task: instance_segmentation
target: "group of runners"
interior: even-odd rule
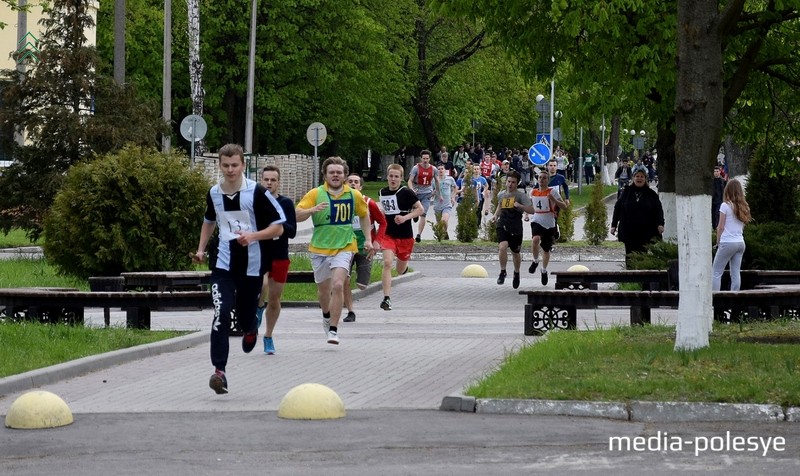
[[[414,244],[420,240],[429,206],[433,204],[437,212],[449,214],[455,204],[456,187],[451,178],[430,164],[430,151],[422,151],[420,161],[410,172],[407,186],[403,185],[404,169],[400,164],[390,164],[387,170],[387,186],[379,190],[378,204],[360,192],[363,184],[360,175],[349,173],[347,162],[338,157],[330,157],[322,163],[323,184],[308,191],[295,206],[289,198],[279,194],[280,170],[274,166],[264,167],[260,184],[244,177],[244,153],[240,145],[229,144],[220,148],[219,161],[222,179],[207,192],[207,202],[197,250],[191,257],[197,263],[205,261],[207,247],[215,228],[219,227],[219,247],[216,261],[211,271],[211,292],[214,308],[210,345],[211,363],[215,368],[208,385],[218,394],[228,393],[226,369],[229,352],[229,336],[232,310],[242,331],[242,350],[248,354],[255,346],[263,315],[267,317],[263,344],[266,355],[276,354],[273,332],[281,311],[281,297],[289,272],[289,239],[296,237],[297,224],[310,218],[314,226],[308,249],[311,259],[326,343],[339,345],[339,325],[344,309],[348,309],[344,322],[355,321],[349,282],[350,271],[355,265],[358,287],[362,289],[368,285],[374,252],[381,249],[383,298],[379,308],[391,310],[392,269],[400,276],[407,271]],[[541,283],[547,285],[547,264],[555,230],[555,209],[566,206],[556,187],[549,187],[550,176],[546,170],[539,174],[539,186],[530,197],[519,188],[520,175],[512,169],[505,178],[505,186],[498,196],[498,205],[492,218],[497,225],[501,269],[498,284],[505,282],[508,249],[512,254],[514,268],[513,287],[518,288],[521,260],[522,222],[532,216],[534,261],[528,271],[535,272],[538,266],[538,248],[542,249]],[[412,221],[419,221],[415,235]]]

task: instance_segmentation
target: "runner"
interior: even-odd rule
[[[358,250],[356,239],[352,226],[352,220],[357,215],[361,220],[361,228],[365,238],[364,249],[369,257],[373,252],[368,209],[363,197],[359,191],[351,189],[345,182],[348,172],[347,163],[339,157],[330,157],[323,162],[322,169],[325,183],[309,191],[296,206],[297,221],[301,222],[312,216],[314,228],[309,248],[320,305],[323,316],[323,327],[329,344],[339,344],[338,325],[342,313],[343,297],[343,290],[353,256]]]
[[[372,256],[368,256],[364,249],[365,236],[361,230],[359,217],[354,217],[352,226],[357,239],[359,251],[354,256],[349,269],[351,274],[354,263],[356,267],[356,286],[363,291],[369,285],[372,266]],[[364,199],[368,205],[374,250],[380,249],[379,242],[386,230],[386,218],[375,201],[364,195]],[[348,281],[344,287],[344,306],[349,310],[343,322],[353,322],[357,319],[353,309],[353,300],[351,288]],[[360,192],[363,186],[361,175],[353,173],[348,176],[348,184],[351,188]],[[374,228],[377,223],[377,230]]]
[[[434,195],[440,196],[440,185],[438,175],[438,170],[430,164],[430,159],[431,153],[427,150],[422,150],[420,154],[420,163],[414,166],[411,170],[408,180],[408,188],[415,193],[418,199],[423,206],[424,212],[418,226],[417,234],[415,240],[418,244],[421,240],[421,234],[425,228],[426,222],[425,218]],[[418,217],[414,217],[414,222],[417,222]]]
[[[532,234],[532,245],[533,261],[529,268],[529,273],[534,273],[538,266],[539,247],[543,250],[543,254],[541,274],[541,281],[543,285],[547,285],[549,280],[547,269],[553,242],[553,235],[556,227],[555,214],[556,207],[565,208],[566,204],[561,198],[557,188],[548,187],[550,176],[546,171],[541,171],[538,175],[538,188],[532,190],[532,206],[521,207],[524,212],[533,214],[533,219],[531,224]],[[527,215],[525,221],[530,220]]]
[[[407,270],[414,245],[413,229],[410,221],[416,217],[422,216],[425,212],[424,208],[413,191],[406,187],[401,187],[402,178],[404,173],[403,167],[397,164],[390,164],[387,173],[388,186],[380,190],[379,195],[380,204],[387,219],[387,226],[386,233],[379,242],[383,252],[383,260],[382,283],[384,298],[379,307],[387,311],[392,309],[391,295],[392,268],[393,262],[397,257],[396,268],[398,275],[404,274]]]
[[[520,284],[520,274],[521,258],[520,251],[523,238],[523,213],[520,207],[525,206],[530,206],[531,202],[526,193],[518,188],[520,177],[517,171],[512,170],[507,173],[505,188],[498,193],[497,201],[498,205],[491,220],[496,223],[497,237],[499,245],[499,254],[500,272],[497,282],[498,286],[504,284],[507,274],[506,270],[508,258],[507,251],[511,250],[514,269],[512,288],[517,289]]]
[[[273,332],[281,311],[281,296],[287,281],[290,264],[288,240],[296,236],[297,225],[294,204],[291,199],[279,194],[280,184],[280,169],[274,165],[266,165],[262,171],[261,183],[280,205],[286,217],[282,235],[272,241],[271,267],[268,275],[264,276],[263,283],[256,312],[257,324],[259,328],[266,308],[267,320],[263,342],[265,355],[274,355],[276,351],[273,339]]]
[[[205,249],[215,229],[219,223],[219,242],[216,261],[211,272],[211,296],[214,307],[214,315],[210,338],[210,354],[215,370],[209,380],[209,386],[218,394],[228,394],[228,384],[225,372],[229,354],[229,331],[231,327],[231,312],[235,309],[238,325],[244,332],[242,348],[245,353],[251,352],[257,342],[256,309],[263,276],[269,269],[270,242],[281,235],[286,218],[281,207],[271,194],[254,181],[244,177],[244,153],[242,147],[236,144],[227,144],[219,150],[219,166],[223,179],[211,188],[206,197],[206,207],[197,250],[192,256],[193,263],[205,262],[206,256]]]

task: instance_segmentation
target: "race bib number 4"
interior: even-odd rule
[[[390,195],[386,196],[380,196],[380,203],[384,211],[385,215],[396,215],[400,213],[399,204],[396,195]]]
[[[254,231],[255,228],[251,222],[249,213],[245,211],[225,211],[218,216],[218,221],[220,232],[220,239],[224,241],[228,241],[236,239],[241,233]]]

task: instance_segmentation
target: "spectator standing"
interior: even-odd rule
[[[630,181],[632,177],[632,172],[631,163],[626,160],[621,159],[620,164],[615,174],[618,186],[617,199],[619,199],[623,191]]]
[[[214,306],[214,314],[210,338],[210,350],[211,362],[215,369],[209,380],[209,387],[218,394],[228,394],[228,384],[225,372],[229,353],[229,331],[231,327],[231,312],[235,309],[239,326],[243,331],[242,348],[245,353],[251,352],[257,342],[256,309],[264,274],[269,270],[270,242],[283,233],[283,225],[286,219],[279,204],[261,185],[244,177],[244,152],[239,144],[227,144],[219,150],[219,167],[223,178],[210,189],[206,197],[206,207],[197,250],[192,256],[193,263],[205,262],[206,254],[205,249],[215,228],[219,223],[219,242],[216,261],[211,272],[211,296]]]
[[[275,199],[280,206],[286,218],[283,224],[283,233],[271,242],[271,265],[268,274],[264,276],[256,314],[257,320],[257,328],[259,328],[266,308],[267,322],[263,339],[264,353],[268,355],[274,355],[276,351],[273,338],[273,332],[281,311],[281,299],[284,288],[287,281],[290,264],[288,240],[295,237],[297,228],[294,204],[292,200],[279,194],[280,184],[280,169],[273,165],[266,165],[262,171],[261,184]]]
[[[595,170],[594,165],[596,160],[596,156],[587,147],[586,152],[584,159],[584,163],[583,165],[586,182],[587,185],[593,183],[595,175]]]
[[[724,188],[723,199],[719,212],[719,222],[717,228],[717,251],[713,261],[712,291],[719,291],[721,287],[721,278],[726,266],[730,262],[731,291],[739,291],[741,287],[741,277],[740,273],[742,258],[746,247],[743,235],[744,226],[752,220],[750,209],[745,197],[742,185],[737,179],[731,179]]]
[[[352,189],[344,181],[349,174],[347,163],[339,157],[330,157],[323,162],[321,169],[326,183],[309,191],[296,206],[297,221],[301,222],[311,217],[314,227],[309,247],[320,306],[323,314],[323,328],[329,344],[339,344],[338,327],[343,305],[343,289],[354,254],[358,252],[358,246],[352,226],[353,217],[359,216],[361,229],[365,237],[364,250],[370,257],[373,252],[372,238],[367,204],[360,192]]]
[[[715,166],[714,171],[714,175],[712,189],[712,227],[715,231],[719,222],[720,210],[720,206],[723,202],[723,193],[726,185],[726,181],[722,176],[722,166]]]
[[[463,144],[458,146],[458,150],[454,153],[452,162],[455,170],[456,170],[455,178],[461,175],[466,165],[467,160],[469,160],[469,154],[467,153]]]
[[[625,244],[627,267],[631,253],[645,251],[648,243],[655,239],[660,239],[664,229],[664,215],[662,205],[657,193],[649,187],[647,180],[647,170],[642,164],[638,164],[632,168],[633,182],[625,188],[620,198],[615,204],[610,231],[612,235],[616,235],[619,228],[618,239]]]

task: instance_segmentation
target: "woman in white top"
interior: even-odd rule
[[[751,221],[750,208],[746,201],[741,183],[735,179],[731,179],[727,184],[723,193],[723,202],[720,206],[720,215],[717,230],[717,251],[713,261],[713,276],[712,289],[716,291],[720,290],[722,277],[726,265],[730,262],[731,291],[740,291],[741,282],[740,271],[742,258],[745,250],[745,244],[743,236],[743,231],[745,224]]]

